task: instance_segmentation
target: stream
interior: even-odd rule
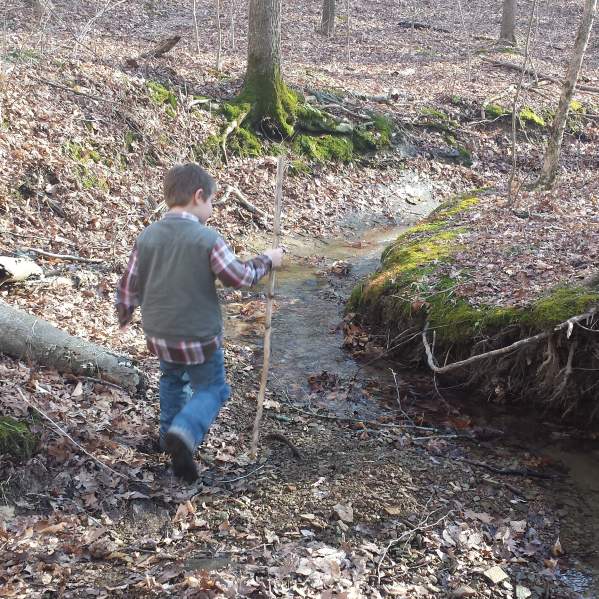
[[[393,385],[392,364],[380,359],[374,363],[359,364],[343,347],[342,323],[344,303],[356,282],[376,269],[382,250],[404,230],[436,207],[434,187],[409,173],[392,188],[385,191],[394,197],[391,214],[384,216],[365,212],[352,215],[342,223],[344,238],[319,240],[297,237],[284,239],[287,254],[285,267],[277,274],[276,309],[273,318],[272,356],[270,368],[271,387],[298,405],[312,409],[322,409],[339,416],[373,420],[391,411],[390,405],[362,393],[327,393],[314,403],[307,404],[310,377],[326,382],[338,380],[363,389],[373,380]],[[533,456],[563,474],[561,478],[546,482],[554,499],[552,515],[560,520],[560,538],[566,554],[560,561],[559,577],[577,596],[590,599],[599,597],[599,465],[599,435],[545,422],[541,414],[488,403],[451,392],[451,406],[474,426],[491,427],[505,432],[497,443],[504,457],[515,463],[524,455]],[[237,342],[261,350],[262,340],[247,330],[236,314],[228,312],[226,335]],[[422,385],[423,373],[399,372],[398,377],[404,381],[416,380]],[[268,239],[256,239],[256,245],[268,246]],[[432,413],[429,420],[434,424],[436,416]],[[335,267],[342,272],[335,275]]]

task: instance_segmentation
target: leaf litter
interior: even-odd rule
[[[97,382],[80,380],[6,358],[0,358],[0,400],[3,413],[27,419],[43,450],[24,464],[2,457],[0,541],[2,596],[294,596],[332,598],[433,595],[510,597],[575,596],[559,573],[576,567],[560,537],[560,521],[578,508],[552,496],[552,482],[493,475],[459,461],[464,454],[481,461],[510,462],[492,443],[472,446],[468,422],[443,428],[422,414],[423,403],[403,403],[404,414],[340,421],[323,410],[322,396],[347,399],[350,383],[334,373],[316,372],[304,391],[313,396],[300,413],[277,391],[267,398],[268,427],[290,437],[308,459],[298,463],[269,443],[260,464],[249,465],[246,454],[259,364],[257,349],[237,338],[227,346],[226,358],[236,391],[202,450],[202,482],[187,488],[171,477],[156,442],[156,367],[137,328],[119,337],[112,307],[112,292],[136,234],[158,214],[161,171],[175,160],[190,159],[220,124],[213,114],[187,108],[192,94],[222,98],[236,92],[243,72],[244,52],[226,47],[224,78],[212,71],[215,33],[212,5],[198,1],[206,32],[200,56],[195,55],[189,7],[177,3],[127,3],[102,16],[99,3],[79,4],[75,14],[70,3],[55,0],[45,40],[32,11],[11,0],[4,7],[7,46],[0,75],[2,85],[0,251],[11,254],[31,247],[104,260],[100,265],[74,266],[52,258],[35,257],[44,270],[57,270],[73,282],[69,286],[0,288],[2,299],[76,334],[133,356],[149,374],[153,385],[142,400]],[[321,3],[285,7],[286,78],[298,88],[351,90],[346,99],[353,110],[386,110],[418,148],[408,167],[434,182],[439,196],[504,182],[509,163],[507,135],[501,124],[475,125],[482,101],[513,82],[513,74],[480,64],[474,81],[467,78],[463,65],[475,42],[463,39],[456,6],[419,4],[412,13],[419,21],[444,24],[454,32],[448,36],[425,29],[410,32],[395,25],[405,9],[391,1],[352,6],[352,65],[344,64],[345,42],[341,33],[327,43],[313,32]],[[596,121],[589,120],[580,136],[567,137],[563,160],[566,171],[553,193],[522,192],[513,214],[502,208],[500,194],[486,194],[477,209],[462,216],[470,228],[455,267],[470,270],[472,277],[455,291],[481,303],[520,304],[554,283],[581,279],[594,270],[597,254],[597,190],[591,176],[597,140]],[[386,192],[398,179],[395,166],[364,164],[315,166],[312,174],[289,177],[285,183],[285,234],[320,239],[349,234],[343,218],[355,212],[393,223],[393,201]],[[233,184],[268,214],[274,189],[273,158],[230,158],[229,168],[211,164],[222,189]],[[264,242],[264,225],[229,202],[216,210],[215,224],[243,255]],[[444,133],[424,125],[430,106],[444,111],[459,127],[473,159],[472,167],[432,159],[448,148]],[[239,315],[249,338],[259,336],[264,302],[259,293],[226,294],[227,310]],[[536,40],[536,53],[548,56],[567,47],[575,27],[576,11],[560,11],[560,26]],[[160,60],[127,62],[171,29],[185,34],[185,41]],[[482,1],[465,18],[478,35],[495,37],[495,6]],[[146,81],[158,81],[176,91],[176,117],[152,103]],[[81,452],[19,399],[15,386],[69,432],[96,460]],[[530,131],[519,142],[521,169],[536,167],[538,132]],[[372,356],[366,333],[346,322],[346,345]],[[351,265],[340,259],[324,266],[324,276],[351,277]],[[559,77],[566,53],[557,60],[539,60],[538,68]],[[395,390],[373,386],[361,394],[395,402]],[[244,36],[245,6],[235,6],[238,36]],[[585,65],[587,78],[596,74],[597,57],[592,50]],[[554,104],[532,94],[525,99],[538,110]],[[390,103],[374,102],[359,95],[388,94]],[[414,433],[413,425],[438,430]],[[29,51],[31,37],[41,43]],[[593,99],[584,97],[592,114]]]

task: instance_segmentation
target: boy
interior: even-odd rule
[[[135,306],[141,306],[143,328],[149,350],[160,359],[160,444],[170,454],[175,474],[191,483],[199,477],[193,457],[231,391],[225,380],[222,317],[215,285],[216,277],[226,286],[237,288],[254,285],[273,268],[280,267],[282,260],[282,249],[269,250],[247,262],[239,262],[218,233],[204,225],[212,213],[212,200],[217,186],[211,175],[195,164],[176,165],[167,172],[164,182],[164,198],[169,210],[161,220],[149,226],[139,235],[117,291],[116,306],[121,330],[130,323]]]

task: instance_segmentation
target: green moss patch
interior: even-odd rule
[[[150,98],[152,102],[159,106],[165,106],[165,113],[172,118],[175,118],[177,113],[177,98],[173,91],[161,84],[155,81],[148,81],[146,84],[149,91]]]
[[[0,455],[9,455],[21,459],[29,459],[34,453],[38,444],[38,437],[31,432],[26,422],[19,421],[7,416],[0,417]]]
[[[262,155],[263,151],[263,147],[261,142],[255,134],[248,129],[243,127],[239,127],[229,137],[227,146],[230,151],[239,156],[244,157],[256,157]]]
[[[519,117],[520,121],[524,124],[531,124],[535,125],[539,127],[546,127],[546,122],[544,118],[535,112],[532,108],[526,106],[521,109],[519,113]]]
[[[486,105],[484,109],[486,118],[492,120],[499,119],[510,114],[511,112],[510,110],[499,104],[490,103]]]
[[[472,305],[464,298],[455,296],[455,287],[468,279],[468,272],[462,272],[453,278],[440,274],[438,266],[450,264],[456,252],[461,249],[460,236],[467,230],[453,217],[479,203],[476,195],[465,195],[439,207],[429,218],[400,235],[383,253],[379,270],[353,290],[347,310],[361,313],[375,323],[382,323],[386,328],[400,330],[411,326],[422,327],[426,320],[435,331],[440,348],[452,344],[467,349],[481,336],[497,334],[505,327],[516,324],[531,335],[549,329],[575,315],[583,313],[599,301],[599,294],[582,287],[564,287],[553,289],[529,306],[520,308]]]
[[[458,127],[458,123],[454,120],[446,113],[443,111],[433,107],[424,107],[419,111],[424,120],[423,125],[430,129],[451,133]]]
[[[353,156],[353,145],[352,140],[344,136],[332,135],[313,136],[307,135],[299,135],[294,138],[293,145],[293,149],[296,154],[303,155],[317,162],[326,162],[332,160],[338,160],[344,162],[349,162]]]

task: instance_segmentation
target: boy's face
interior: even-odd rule
[[[191,204],[191,211],[202,223],[206,223],[212,214],[213,209],[212,206],[212,200],[213,196],[206,198],[204,196],[203,189],[198,189],[194,195]]]

